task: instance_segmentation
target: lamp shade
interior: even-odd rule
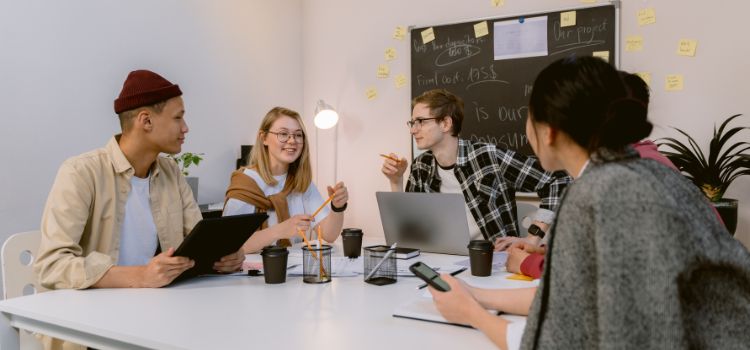
[[[330,105],[326,104],[323,100],[319,100],[315,112],[314,123],[317,128],[322,129],[328,129],[333,127],[337,124],[339,117],[337,112]]]

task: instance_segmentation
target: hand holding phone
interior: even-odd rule
[[[438,273],[429,266],[421,262],[416,262],[409,267],[409,270],[428,284],[434,288],[442,292],[446,292],[451,290],[450,286],[441,278]]]

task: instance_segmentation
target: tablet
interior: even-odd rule
[[[257,213],[204,219],[197,223],[190,233],[176,250],[173,256],[185,256],[195,261],[195,266],[179,275],[174,281],[182,280],[202,274],[214,273],[213,264],[221,258],[239,250],[247,240],[262,224],[269,216],[265,213]]]

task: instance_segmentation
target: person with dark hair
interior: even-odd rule
[[[190,188],[175,162],[159,154],[179,154],[188,129],[184,116],[185,112],[180,88],[157,74],[147,70],[138,70],[130,73],[124,83],[120,95],[114,102],[115,111],[119,116],[122,133],[112,137],[105,147],[66,160],[61,166],[48,197],[41,223],[42,234],[38,257],[33,265],[43,287],[54,289],[71,289],[130,287],[162,287],[195,264],[189,258],[173,256],[174,250],[200,219],[201,215]],[[239,270],[245,256],[239,251],[224,258],[213,266],[218,271],[229,272]]]
[[[505,249],[513,243],[520,240],[517,225],[515,199],[515,191],[536,192],[541,199],[540,208],[533,217],[535,225],[545,232],[554,218],[554,212],[559,202],[560,193],[571,178],[567,176],[545,172],[534,158],[525,156],[512,150],[502,149],[493,144],[479,143],[460,138],[463,119],[463,101],[457,96],[445,90],[436,89],[427,91],[413,100],[411,120],[407,122],[418,148],[426,151],[414,159],[406,186],[406,192],[425,192],[458,193],[463,194],[471,239],[485,239],[494,241],[497,250]],[[397,159],[395,154],[391,154],[392,159],[385,159],[381,170],[390,181],[392,191],[403,191],[403,175],[408,164],[405,158]],[[536,243],[540,240],[537,236],[529,235],[528,241]]]
[[[750,333],[746,329],[750,321],[750,253],[726,231],[698,189],[677,172],[649,159],[641,159],[629,145],[647,136],[652,130],[644,103],[629,95],[618,73],[612,66],[596,57],[560,59],[543,70],[536,79],[531,97],[526,130],[531,145],[546,170],[565,170],[576,179],[569,185],[553,225],[543,275],[538,288],[506,290],[488,290],[468,287],[449,275],[440,275],[452,288],[448,293],[430,289],[438,309],[448,321],[469,324],[481,330],[499,347],[518,345],[505,336],[513,333],[504,319],[490,315],[484,308],[529,315],[520,346],[525,349],[548,348],[572,349],[625,348],[687,348],[716,349],[743,348],[750,343]]]

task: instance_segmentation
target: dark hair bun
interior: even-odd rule
[[[641,140],[646,137],[651,133],[653,126],[647,119],[647,108],[642,102],[632,98],[623,98],[612,101],[608,109],[607,114],[600,128],[599,136],[598,140],[591,140],[597,144],[591,145],[595,148],[604,147],[611,149],[621,149],[627,145]]]

